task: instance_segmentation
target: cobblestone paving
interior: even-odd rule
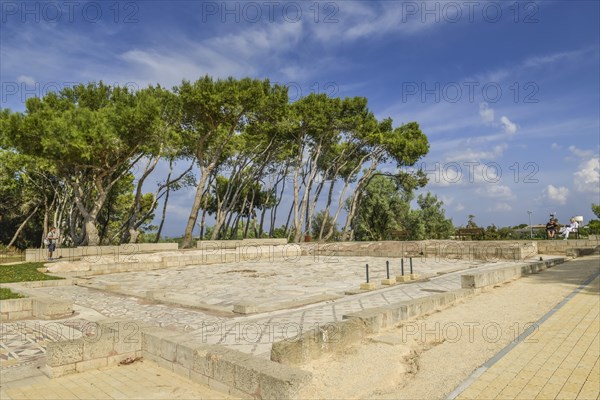
[[[308,299],[321,295],[343,295],[345,291],[356,289],[365,279],[365,265],[369,264],[370,279],[376,281],[386,277],[386,261],[390,262],[390,276],[400,275],[402,262],[399,258],[355,257],[320,257],[316,259],[311,256],[291,259],[261,260],[254,262],[236,262],[199,267],[195,266],[173,268],[143,272],[118,273],[89,278],[88,283],[93,287],[111,287],[111,291],[143,298],[150,292],[160,292],[165,299],[175,303],[186,305],[194,304],[211,306],[232,312],[234,304],[249,301],[268,310],[284,309],[294,302],[298,305],[307,304]],[[450,260],[439,260],[415,258],[412,261],[414,269],[424,276],[436,276],[438,272],[446,272],[461,268],[480,265],[474,262],[465,262],[460,265]],[[405,273],[409,274],[410,262],[405,259]]]

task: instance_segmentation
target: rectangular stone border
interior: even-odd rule
[[[299,246],[292,244],[284,246],[272,245],[256,245],[261,251],[259,258],[254,258],[254,254],[250,251],[246,254],[242,254],[240,249],[255,247],[250,241],[244,241],[242,246],[236,247],[233,253],[227,252],[217,247],[210,249],[205,249],[213,251],[194,255],[182,254],[165,256],[161,257],[161,261],[127,262],[115,262],[100,264],[96,264],[92,263],[88,265],[82,266],[75,270],[55,272],[56,276],[71,277],[76,277],[100,275],[113,273],[126,272],[135,272],[196,265],[206,265],[226,263],[233,263],[241,261],[249,262],[258,261],[291,260],[295,260],[300,257],[301,251]],[[234,252],[239,249],[241,252]]]
[[[411,241],[357,242],[310,243],[301,243],[302,255],[332,257],[338,256],[343,257],[353,256],[398,257],[447,258],[458,259],[481,260],[487,261],[500,260],[519,261],[538,254],[537,241],[463,241],[441,240],[429,240],[427,241]],[[390,244],[398,244],[393,246]]]
[[[53,254],[55,258],[61,257],[65,259],[76,259],[86,256],[90,257],[108,255],[134,256],[136,254],[151,252],[162,251],[178,250],[178,243],[135,243],[133,244],[124,244],[116,246],[86,246],[70,248],[57,248]],[[25,261],[30,262],[46,261],[48,253],[47,249],[30,249],[25,249]]]
[[[74,340],[48,343],[46,364],[41,370],[48,376],[53,378],[87,370],[116,365],[128,358],[142,357],[156,363],[161,367],[219,391],[243,398],[268,399],[295,399],[300,388],[311,381],[312,373],[217,345],[209,345],[197,338],[183,333],[155,327],[149,327],[134,321],[115,319],[106,319],[96,322],[95,335]]]
[[[83,332],[84,336],[78,339],[53,342],[48,342],[46,349],[46,364],[41,371],[50,378],[54,378],[77,372],[81,372],[98,368],[117,365],[125,359],[134,359],[141,356],[141,330],[145,326],[133,321],[114,319],[105,319],[95,323],[91,323],[86,326]]]
[[[5,323],[24,319],[33,318],[48,320],[62,318],[72,315],[73,311],[73,304],[71,301],[59,300],[51,298],[36,296],[16,299],[0,300],[0,322]]]
[[[485,270],[477,273],[460,275],[463,288],[445,293],[436,294],[393,304],[388,306],[369,309],[358,312],[343,315],[343,321],[328,324],[302,333],[299,337],[292,340],[284,340],[273,343],[271,353],[271,360],[288,365],[299,365],[318,358],[327,353],[342,350],[350,346],[361,342],[366,336],[394,326],[400,322],[412,319],[449,306],[461,299],[474,295],[491,286],[508,282],[528,274],[537,273],[565,261],[564,257],[550,260]]]

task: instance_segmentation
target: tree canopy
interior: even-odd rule
[[[429,142],[416,121],[395,126],[391,118],[377,120],[364,97],[334,98],[324,94],[312,94],[290,103],[287,88],[264,79],[214,79],[206,75],[195,81],[185,81],[171,90],[153,86],[135,91],[98,82],[69,88],[37,98],[28,99],[24,112],[0,110],[0,210],[1,242],[25,246],[39,245],[51,225],[60,228],[63,245],[122,243],[150,239],[159,241],[171,192],[188,186],[195,190],[183,236],[183,247],[191,246],[195,227],[200,225],[200,236],[215,239],[280,235],[296,242],[311,234],[319,240],[362,240],[385,239],[387,230],[413,225],[414,237],[445,237],[449,229],[439,199],[429,195],[417,199],[421,210],[410,210],[414,190],[427,184],[422,172],[408,173],[401,167],[412,166],[429,151]],[[393,169],[392,178],[381,176],[381,168]],[[162,216],[157,227],[150,224],[160,211]],[[169,170],[166,179],[155,177],[159,171]],[[152,190],[148,190],[151,181],[157,182]]]

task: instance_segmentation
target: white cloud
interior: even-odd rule
[[[34,86],[36,82],[34,78],[30,76],[25,75],[21,75],[17,78],[17,82],[27,84],[25,85],[29,85]]]
[[[582,192],[600,193],[600,157],[594,157],[580,165],[580,170],[574,173],[575,179],[574,184],[577,191]]]
[[[573,154],[578,157],[583,158],[589,158],[593,156],[593,151],[580,149],[573,145],[572,145],[567,149]]]
[[[462,203],[458,203],[454,209],[456,211],[461,211],[465,209],[465,207]]]
[[[468,147],[463,150],[459,151],[452,152],[446,156],[446,160],[450,162],[467,161],[475,162],[480,161],[481,165],[484,163],[479,160],[493,160],[498,158],[502,156],[504,152],[508,147],[507,143],[502,143],[495,146],[490,150],[474,150]]]
[[[551,148],[555,150],[561,149],[563,147],[561,146],[556,143],[552,143]]]
[[[497,212],[503,212],[512,211],[512,206],[506,203],[496,203],[493,208],[489,209],[492,211]]]
[[[517,131],[517,125],[510,121],[506,116],[501,116],[500,120],[503,126],[504,132],[508,133],[510,135],[514,135]]]
[[[569,189],[565,187],[556,187],[552,185],[547,185],[546,193],[549,199],[561,205],[566,205],[567,199],[569,193]]]
[[[481,103],[480,105],[479,114],[481,118],[481,120],[485,123],[490,123],[494,121],[494,111],[493,109],[489,107],[488,103]]]
[[[498,198],[513,198],[514,196],[512,191],[510,187],[504,185],[498,184],[489,184],[482,187],[476,189],[476,193],[481,196],[487,197]]]

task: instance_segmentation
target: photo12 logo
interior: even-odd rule
[[[497,23],[504,19],[509,19],[516,23],[525,23],[527,24],[538,23],[539,7],[537,3],[532,1],[524,2],[518,1],[512,2],[472,1],[422,1],[418,2],[414,1],[404,1],[400,3],[401,7],[401,22],[405,23],[413,21],[418,21],[424,23],[458,23],[464,21],[474,23],[482,20],[488,23]]]
[[[4,23],[18,22],[19,23],[52,23],[67,22],[72,23],[77,22],[96,23],[100,22],[125,23],[130,24],[139,22],[139,7],[137,2],[129,1],[128,2],[122,1],[93,2],[65,1],[61,2],[53,1],[2,1],[0,4],[0,20]]]
[[[497,82],[479,82],[475,81],[455,82],[414,82],[403,82],[401,88],[401,93],[402,103],[412,102],[431,103],[457,103],[461,101],[466,101],[470,103],[480,102],[482,98],[486,103],[496,103],[507,95],[514,103],[539,103],[538,95],[540,91],[538,84],[534,82],[513,82],[512,84],[504,86]]]
[[[496,162],[465,161],[460,162],[424,162],[418,163],[413,166],[403,168],[404,172],[413,173],[419,171],[423,172],[431,183],[444,183],[457,184],[465,182],[472,183],[482,183],[482,182],[494,184],[501,181],[503,174],[503,170],[502,165]],[[504,168],[511,172],[514,183],[539,183],[539,179],[535,177],[539,170],[539,165],[534,162],[514,162],[509,166]]]
[[[29,78],[25,77],[15,82],[2,82],[0,85],[0,99],[1,103],[6,103],[10,101],[16,101],[24,104],[28,98],[35,97],[41,98],[50,93],[57,93],[66,88],[72,88],[82,83],[80,82],[36,82]],[[139,85],[134,82],[126,82],[122,84],[115,82],[110,86],[117,86],[124,87],[133,92],[139,90]]]
[[[248,23],[280,22],[297,23],[304,20],[316,23],[323,23],[327,24],[338,23],[339,5],[335,2],[288,2],[268,1],[264,2],[242,1],[203,2],[201,8],[202,22],[217,21],[224,23],[230,22],[237,23],[243,22]]]

